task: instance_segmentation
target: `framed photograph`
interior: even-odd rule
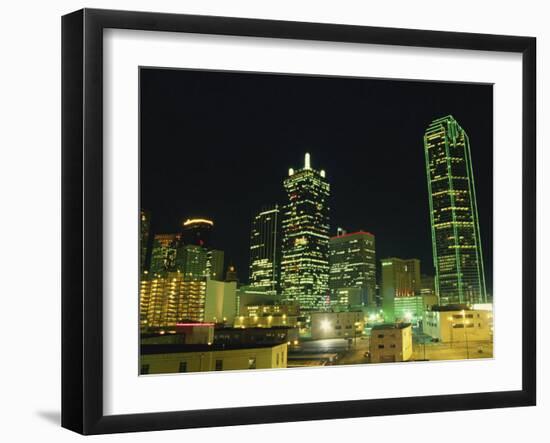
[[[84,9],[62,17],[63,284],[62,305],[62,426],[83,434],[93,434],[536,405],[535,224],[535,81],[536,39],[523,37],[234,18]]]

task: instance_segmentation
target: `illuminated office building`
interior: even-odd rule
[[[206,251],[206,276],[211,279],[217,281],[223,281],[224,263],[224,251],[213,249]]]
[[[381,289],[383,313],[386,321],[403,320],[409,321],[422,318],[423,302],[421,291],[420,260],[416,259],[402,259],[393,257],[381,260],[381,270],[382,284]]]
[[[434,266],[436,271],[435,285],[441,304],[450,304],[463,303],[470,304],[486,302],[486,290],[474,180],[469,139],[466,133],[451,115],[433,121],[426,130],[424,137],[424,143],[429,199]]]
[[[277,205],[263,210],[254,217],[252,223],[250,243],[250,264],[249,285],[255,289],[277,294],[279,288],[280,260],[280,250],[281,234],[280,230],[281,218],[280,211]]]
[[[140,318],[143,329],[172,329],[177,321],[191,320],[196,321],[203,321],[204,317],[206,290],[206,271],[207,251],[200,246],[183,244],[179,235],[173,234],[163,234],[155,236],[155,243],[151,265],[151,272],[143,276],[140,282]]]
[[[175,270],[183,275],[185,279],[190,280],[202,279],[206,278],[207,258],[207,251],[202,247],[194,245],[180,244],[178,247],[175,262]]]
[[[332,300],[340,300],[339,304],[346,303],[346,297],[341,294],[353,294],[355,289],[359,294],[358,300],[352,302],[348,297],[347,304],[352,305],[356,304],[374,306],[376,305],[375,291],[376,283],[375,237],[372,233],[361,231],[350,233],[340,230],[338,235],[330,238],[329,248],[330,252],[329,261],[330,266],[329,285]]]
[[[140,270],[142,273],[145,269],[146,264],[150,231],[150,214],[148,211],[141,209],[140,214]]]
[[[140,321],[142,331],[155,330],[174,330],[177,322],[186,321],[204,321],[206,288],[206,282],[205,278],[186,280],[181,272],[170,272],[160,276],[154,276],[150,275],[140,280]]]
[[[212,220],[201,218],[195,218],[191,219],[186,219],[182,224],[182,235],[184,244],[189,245],[195,245],[207,248],[211,248],[211,242],[212,232],[214,224]]]
[[[288,202],[285,206],[282,227],[281,287],[284,298],[288,300],[297,301],[302,309],[309,310],[315,310],[325,308],[329,301],[328,279],[329,275],[329,204],[330,186],[326,179],[324,170],[317,171],[311,167],[310,155],[306,153],[304,168],[296,170],[290,169],[288,176],[284,181],[284,187],[288,197]]]
[[[154,236],[150,268],[150,273],[154,275],[164,275],[175,270],[177,252],[181,237],[179,234],[158,234]]]

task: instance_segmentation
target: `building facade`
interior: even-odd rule
[[[233,324],[237,311],[237,295],[236,297],[237,286],[236,282],[226,282],[213,280],[209,278],[206,283],[205,313],[204,320],[208,322],[227,324]]]
[[[406,323],[396,323],[392,324],[383,324],[374,326],[371,331],[370,342],[370,363],[383,363],[407,361],[411,359],[413,354],[412,333],[412,328],[410,324]]]
[[[150,266],[150,274],[161,276],[176,270],[176,258],[178,247],[180,246],[181,234],[158,234],[154,236]]]
[[[142,345],[140,356],[141,367],[140,375],[155,374],[197,372],[257,369],[287,368],[287,343],[280,344],[260,346],[261,345],[248,346],[238,345],[234,346],[226,345],[219,347],[215,345],[180,345],[164,344]]]
[[[418,298],[421,298],[420,259],[404,259],[393,257],[381,260],[381,273],[382,281],[381,292],[384,317],[387,322],[392,322],[396,320],[403,320],[410,321],[412,317],[422,317],[422,301],[418,304]],[[410,311],[414,306],[419,306],[419,311]]]
[[[350,312],[315,312],[311,314],[311,338],[315,340],[337,338],[351,339],[361,337],[364,329],[364,316],[362,311],[354,311]]]
[[[148,275],[141,279],[140,284],[140,325],[142,331],[161,330],[174,330],[177,322],[188,321],[200,322],[204,321],[206,286],[206,279],[186,280],[181,272],[170,272],[162,276]]]
[[[482,249],[480,237],[478,214],[469,138],[466,133],[451,115],[432,121],[424,134],[424,146],[428,187],[434,265],[436,272],[435,287],[442,304],[468,303],[466,304],[483,303],[487,301]]]
[[[250,261],[249,286],[275,294],[279,292],[280,278],[281,231],[281,212],[278,206],[269,208],[265,208],[254,217],[252,221],[250,240]]]
[[[207,277],[213,280],[220,281],[224,281],[224,268],[225,256],[224,251],[215,249],[211,249],[206,251],[206,277]]]
[[[328,284],[329,270],[329,206],[330,186],[326,179],[325,170],[313,170],[310,163],[310,155],[306,153],[304,168],[297,170],[290,169],[288,177],[284,181],[284,186],[289,202],[285,205],[282,227],[281,289],[285,299],[298,301],[302,310],[316,310],[326,308],[330,301]]]
[[[205,281],[207,273],[207,253],[206,249],[200,246],[192,245],[180,244],[177,248],[175,263],[175,270],[183,275],[186,280],[203,280]]]
[[[488,341],[492,340],[492,335],[493,315],[491,310],[474,310],[465,305],[461,306],[455,305],[445,305],[447,306],[436,307],[430,311],[424,312],[423,331],[424,333],[441,342],[448,343],[466,343],[469,341]]]
[[[354,233],[344,233],[330,238],[329,249],[330,253],[329,258],[330,269],[329,280],[329,286],[332,300],[337,300],[339,304],[345,303],[346,296],[349,305],[355,305],[358,300],[360,304],[366,306],[376,306],[375,294],[376,284],[376,269],[375,236],[369,232],[359,231]],[[359,301],[356,295],[360,291]]]

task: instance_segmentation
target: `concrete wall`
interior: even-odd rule
[[[316,312],[311,314],[311,335],[312,339],[347,338],[351,338],[362,335],[364,325],[364,316],[362,311],[356,312]]]
[[[374,329],[371,331],[370,344],[370,353],[371,363],[380,363],[389,362],[408,361],[412,356],[413,349],[412,344],[412,327],[409,325],[402,328],[397,327],[384,329]]]
[[[148,365],[148,374],[176,373],[180,372],[180,362],[187,362],[187,372],[203,372],[216,370],[216,361],[221,359],[223,370],[249,370],[250,359],[256,359],[256,369],[287,368],[287,343],[271,347],[263,348],[220,350],[200,352],[190,352],[165,354],[141,355],[141,366]]]
[[[206,290],[205,308],[204,321],[209,322],[232,324],[235,318],[237,305],[236,298],[237,282],[226,282],[207,279]]]
[[[463,316],[462,311],[445,311],[441,312],[435,311],[426,311],[424,315],[423,328],[424,333],[442,342],[464,342],[468,340],[475,341],[485,341],[492,340],[492,312],[485,310],[470,311],[465,311]]]

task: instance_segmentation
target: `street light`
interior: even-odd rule
[[[357,328],[360,324],[360,322],[355,322],[354,327],[355,325],[354,332],[354,344],[356,348],[356,343],[357,343],[356,339],[357,335]]]

